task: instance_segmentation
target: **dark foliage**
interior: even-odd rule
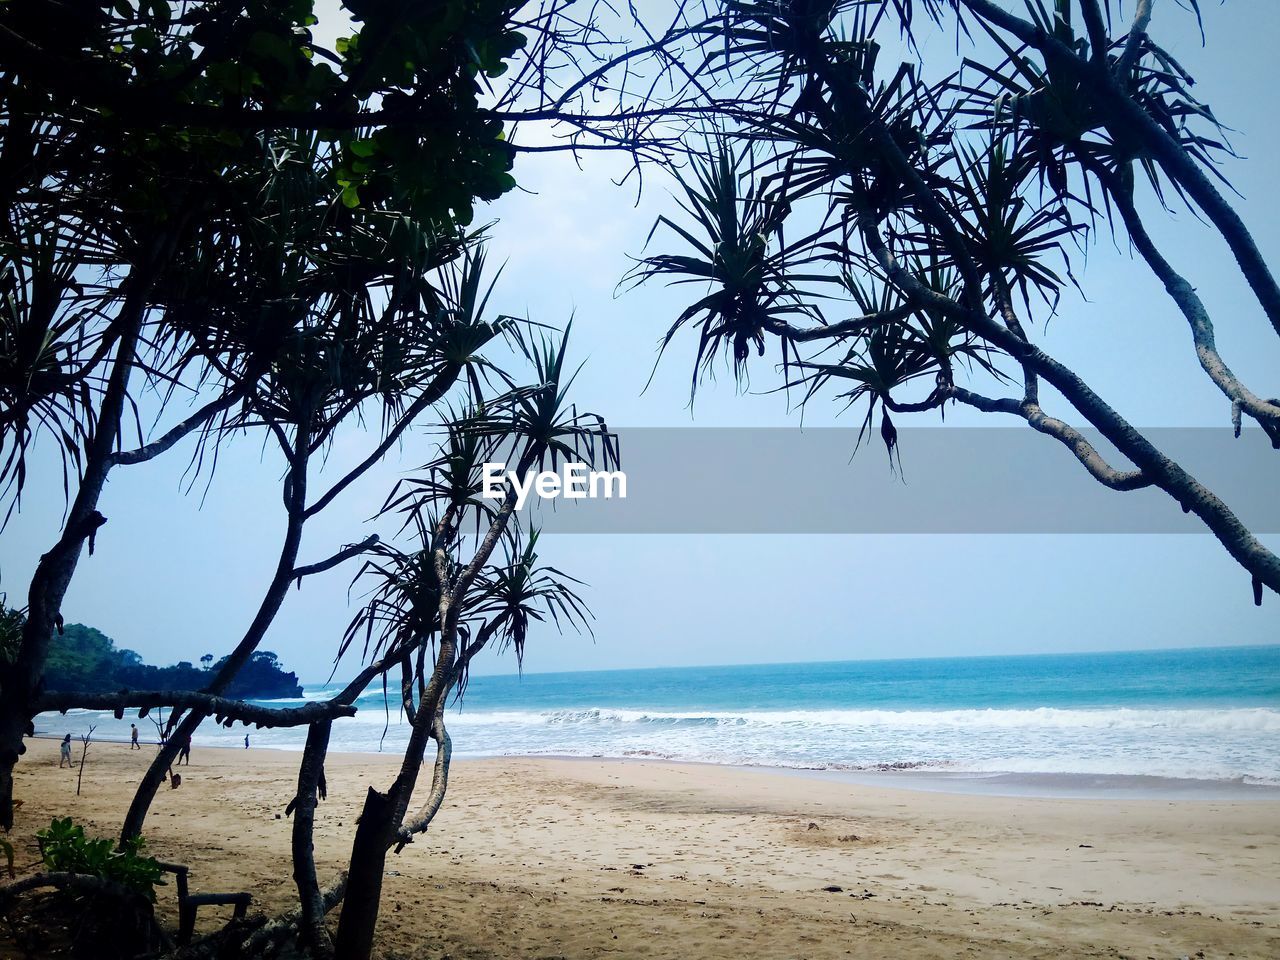
[[[53,642],[46,672],[46,689],[61,692],[108,692],[124,688],[155,690],[200,690],[207,684],[212,673],[187,661],[164,667],[147,664],[133,650],[117,648],[113,640],[94,628],[79,624],[69,624]],[[266,699],[299,697],[303,692],[295,673],[285,671],[274,653],[267,651],[257,651],[238,674],[225,695],[234,699]]]

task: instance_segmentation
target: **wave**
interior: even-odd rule
[[[1087,709],[1044,708],[1025,709],[881,710],[710,711],[681,712],[597,707],[540,711],[465,711],[450,717],[451,727],[494,724],[536,726],[765,727],[920,729],[925,730],[968,729],[1042,730],[1177,730],[1192,732],[1280,733],[1280,708],[1175,709],[1107,708]]]
[[[719,764],[858,771],[932,769],[966,774],[1023,773],[1141,776],[1280,785],[1280,709],[1265,707],[1138,708],[918,709],[675,710],[607,707],[475,710],[468,707],[447,713],[456,757],[511,756],[638,757]],[[333,725],[332,749],[356,752],[399,751],[407,740],[408,726],[394,706],[387,712],[380,696],[360,698],[358,715]],[[300,749],[306,732],[300,728],[257,730],[211,728],[205,724],[196,736],[197,745],[237,745],[248,731],[256,748]],[[128,723],[91,711],[74,719],[44,714],[38,724],[43,734],[72,731],[89,719],[100,724],[100,737],[126,736]]]

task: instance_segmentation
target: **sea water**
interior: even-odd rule
[[[696,667],[471,677],[464,700],[451,705],[446,718],[456,757],[533,756],[639,758],[836,771],[934,771],[945,774],[1149,777],[1280,786],[1280,646],[1084,654],[982,657]],[[407,724],[379,687],[358,700],[358,715],[334,723],[331,749],[362,752],[397,751],[407,739]],[[124,736],[130,718],[75,710],[66,716],[43,715],[36,724],[41,733],[59,736],[98,723],[97,737]],[[252,747],[302,748],[303,729],[248,730]],[[194,739],[195,745],[241,746],[245,728],[221,729],[207,721]],[[337,684],[307,687],[306,700],[324,699],[341,688]]]

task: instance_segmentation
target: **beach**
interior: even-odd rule
[[[499,758],[455,762],[445,805],[428,833],[389,861],[377,944],[384,958],[795,958],[1114,957],[1153,958],[1280,957],[1280,803],[1269,794],[1235,800],[1041,798],[929,792],[714,765],[591,759]],[[153,856],[189,865],[193,891],[250,891],[256,909],[279,913],[294,902],[288,855],[291,822],[284,816],[299,756],[289,751],[197,748],[179,789],[160,792],[145,828]],[[57,767],[57,742],[37,738],[15,771],[20,808],[14,830],[20,870],[36,861],[32,834],[55,816],[72,816],[94,834],[113,835],[154,747],[132,752],[124,743],[91,745],[78,798],[74,773]],[[385,788],[394,777],[395,756],[339,753],[327,765],[329,796],[317,813],[317,858],[323,883],[345,866],[356,815],[369,785]],[[161,889],[158,908],[172,923],[176,913],[171,889]],[[214,929],[220,914],[202,910],[199,929]]]

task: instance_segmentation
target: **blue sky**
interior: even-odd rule
[[[530,641],[525,668],[536,671],[692,664],[1115,649],[1273,642],[1280,636],[1280,602],[1272,595],[1260,611],[1251,605],[1248,578],[1210,536],[630,536],[556,536],[543,542],[545,559],[589,582],[585,595],[597,616],[594,640],[539,629]],[[671,208],[665,185],[650,177],[639,203],[632,186],[614,187],[622,163],[597,154],[580,171],[566,155],[523,156],[515,173],[526,190],[496,203],[491,261],[508,261],[494,298],[500,310],[558,324],[575,315],[573,352],[586,363],[574,390],[578,404],[625,426],[781,426],[799,423],[782,396],[762,392],[777,382],[767,363],[754,365],[756,393],[738,391],[727,375],[701,389],[693,412],[686,405],[693,341],[677,342],[644,393],[660,337],[682,296],[656,287],[621,293],[616,288],[658,214]],[[63,610],[68,621],[90,623],[155,663],[227,652],[248,623],[272,566],[283,526],[277,484],[281,465],[252,441],[228,446],[210,486],[184,494],[185,451],[115,473],[101,507],[109,518],[93,558],[84,558]],[[1104,240],[1080,273],[1089,300],[1070,292],[1043,336],[1047,350],[1072,365],[1134,423],[1146,426],[1220,426],[1229,422],[1229,406],[1197,367],[1186,324],[1145,269]],[[1280,6],[1205,5],[1208,48],[1201,49],[1193,20],[1170,3],[1158,6],[1153,32],[1202,81],[1196,89],[1236,131],[1233,142],[1246,158],[1225,168],[1245,198],[1236,202],[1264,252],[1280,261],[1280,209],[1273,174],[1280,147],[1274,116],[1271,41],[1280,34]],[[1241,378],[1265,396],[1280,392],[1280,344],[1245,289],[1220,241],[1186,212],[1151,219],[1157,241],[1198,287],[1216,321],[1220,349]],[[350,612],[348,568],[293,591],[265,644],[308,680],[324,679]],[[307,529],[302,560],[317,559],[358,538],[396,476],[429,458],[430,440],[419,434]],[[0,589],[21,597],[34,562],[55,538],[62,506],[59,476],[47,461],[0,541]],[[357,460],[372,438],[351,429],[331,453],[331,472]],[[818,403],[805,413],[808,424],[841,423],[836,405]],[[953,55],[950,37],[924,41],[924,54]],[[491,657],[477,667],[482,672],[511,672],[515,662]],[[957,411],[947,422],[1000,422]]]

